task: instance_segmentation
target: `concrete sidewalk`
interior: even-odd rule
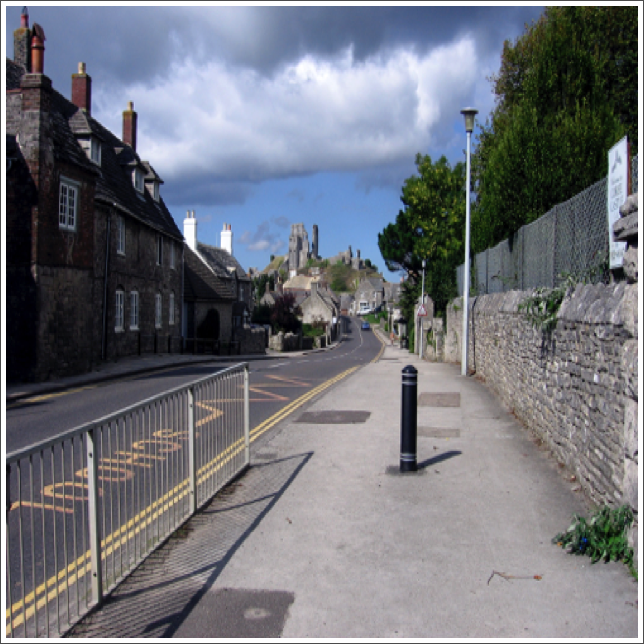
[[[551,543],[552,536],[568,527],[573,513],[588,514],[589,508],[561,469],[478,381],[461,377],[457,366],[424,362],[406,351],[388,346],[379,362],[366,365],[302,411],[285,420],[270,440],[253,446],[252,467],[136,570],[100,609],[77,626],[71,635],[83,637],[153,637],[424,638],[471,637],[638,638],[638,586],[622,563],[591,565],[589,557],[573,557]],[[418,369],[418,473],[399,475],[401,371],[408,363]],[[340,412],[366,412],[364,422],[352,422]]]

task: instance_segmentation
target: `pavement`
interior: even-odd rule
[[[591,564],[589,557],[569,555],[550,540],[567,528],[574,513],[586,515],[592,510],[571,476],[477,379],[461,377],[458,365],[429,363],[395,346],[387,346],[379,361],[366,365],[281,423],[270,437],[253,444],[251,467],[157,550],[112,593],[103,606],[81,621],[69,635],[78,637],[330,638],[622,638],[641,638],[638,585],[621,562]],[[410,364],[418,371],[417,472],[400,473],[401,371]]]

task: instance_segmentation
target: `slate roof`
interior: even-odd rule
[[[228,280],[223,280],[211,270],[204,262],[188,245],[184,243],[184,297],[185,301],[206,300],[223,302],[236,300],[235,295],[231,289]]]
[[[77,165],[96,176],[95,200],[110,205],[147,225],[176,239],[183,241],[183,237],[161,197],[156,202],[145,188],[142,194],[134,188],[132,177],[133,167],[140,166],[146,180],[156,180],[163,183],[150,164],[141,160],[135,151],[97,121],[55,90],[52,90],[52,100],[50,113],[55,160]],[[101,142],[101,166],[94,164],[87,156],[77,138],[93,135]],[[20,89],[20,80],[25,72],[23,67],[6,58],[6,90]]]
[[[102,202],[114,206],[153,228],[183,241],[183,237],[162,198],[157,203],[146,189],[141,193],[134,188],[132,177],[132,170],[139,165],[145,179],[159,178],[149,163],[142,161],[136,152],[93,118],[87,115],[71,103],[67,102],[72,110],[68,117],[75,134],[82,136],[88,134],[88,130],[102,142],[101,176],[97,182],[96,199]]]
[[[197,249],[206,261],[213,269],[218,276],[231,278],[233,272],[236,273],[238,279],[245,281],[251,281],[238,261],[229,253],[224,249],[197,242]]]

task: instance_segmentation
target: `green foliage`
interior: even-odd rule
[[[342,262],[339,262],[328,270],[328,274],[330,282],[330,286],[331,290],[337,293],[351,291],[355,290],[351,287],[352,280],[352,274],[353,272],[351,266],[343,264]]]
[[[559,285],[552,289],[544,287],[536,288],[531,295],[524,299],[518,306],[518,310],[524,313],[533,328],[550,334],[557,324],[557,314],[564,299],[579,283],[594,283],[598,281],[606,281],[608,277],[608,258],[603,258],[596,264],[576,274],[565,272],[559,275],[560,281]]]
[[[634,551],[628,544],[627,531],[635,519],[630,506],[625,505],[618,508],[603,507],[589,519],[574,514],[572,525],[565,532],[557,534],[551,541],[568,550],[572,554],[590,556],[593,564],[602,559],[606,562],[623,560],[628,567],[632,575],[637,579],[638,575],[634,565]]]
[[[399,211],[395,224],[389,224],[378,237],[379,248],[389,271],[405,270],[414,282],[420,283],[422,276],[422,258],[427,260],[425,275],[426,291],[434,301],[436,311],[444,310],[449,300],[456,295],[456,281],[455,268],[463,259],[465,207],[465,165],[459,162],[452,168],[444,156],[434,163],[430,157],[418,154],[416,158],[417,174],[405,180],[401,199],[406,209]]]
[[[303,336],[308,337],[316,337],[320,336],[325,335],[325,328],[324,324],[316,321],[311,324],[302,324],[302,332]]]
[[[472,212],[471,235],[473,252],[479,252],[513,235],[521,226],[538,218],[558,203],[565,201],[607,175],[607,150],[626,134],[629,138],[632,155],[637,151],[637,49],[637,7],[550,6],[537,23],[533,23],[515,43],[505,42],[498,75],[491,78],[498,103],[479,134],[479,144],[472,158],[472,176],[477,198]]]
[[[253,292],[257,305],[265,293],[266,289],[267,282],[269,286],[269,290],[274,290],[274,280],[273,276],[269,276],[265,274],[261,274],[252,280],[253,287]]]

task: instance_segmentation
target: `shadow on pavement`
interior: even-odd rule
[[[246,591],[241,597],[238,590],[231,594],[230,589],[212,589],[215,582],[234,555],[274,506],[312,457],[312,452],[254,465],[242,476],[217,494],[211,502],[178,530],[116,589],[101,607],[86,617],[68,633],[68,637],[184,637],[199,636],[188,631],[199,625],[212,637],[279,637],[292,597],[285,593],[252,591],[268,604],[281,606],[282,619],[264,622],[248,614],[250,600]],[[256,596],[251,603],[255,606],[259,603]],[[190,614],[189,623],[182,627]]]

